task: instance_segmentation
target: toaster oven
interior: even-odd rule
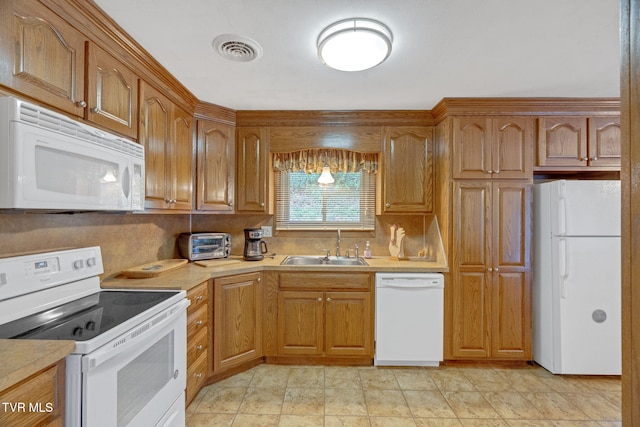
[[[231,237],[229,233],[211,232],[202,232],[198,233],[181,233],[178,240],[179,251],[181,256],[191,261],[221,258],[225,258],[230,255],[231,247]]]

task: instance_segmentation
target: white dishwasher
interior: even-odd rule
[[[375,278],[375,346],[374,365],[381,366],[438,366],[443,359],[444,276],[438,273],[376,273]]]

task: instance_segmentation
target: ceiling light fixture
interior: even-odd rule
[[[318,56],[325,65],[341,71],[362,71],[376,66],[385,61],[391,52],[393,37],[390,29],[380,21],[364,18],[351,18],[336,22],[325,28],[320,34],[317,41]]]

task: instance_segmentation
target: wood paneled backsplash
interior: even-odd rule
[[[61,214],[12,212],[0,214],[0,258],[18,254],[51,251],[62,248],[101,246],[105,272],[102,278],[116,274],[125,269],[157,260],[180,257],[177,247],[177,237],[181,232],[196,231],[221,231],[232,233],[232,255],[242,255],[244,244],[244,228],[272,225],[272,217],[267,215],[191,215],[177,215],[89,213]],[[366,240],[370,241],[374,256],[388,256],[389,227],[394,223],[406,230],[405,251],[408,256],[417,256],[424,246],[423,237],[429,230],[434,220],[432,215],[387,215],[376,217],[376,232],[342,232],[341,253],[348,249],[353,253],[354,244],[359,244],[362,257]],[[284,233],[266,239],[270,253],[287,254],[322,254],[324,249],[330,249],[335,254],[336,233],[332,231],[293,235]]]
[[[175,238],[181,232],[189,230],[189,215],[162,215],[94,213],[56,214],[32,213],[2,213],[0,217],[0,258],[19,253],[28,253],[50,251],[62,248],[101,246],[105,272],[103,277],[116,274],[124,269],[161,259],[174,258],[179,257]]]

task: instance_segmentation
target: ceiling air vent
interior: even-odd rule
[[[222,56],[230,60],[238,62],[249,62],[258,59],[262,54],[262,47],[255,41],[246,37],[230,34],[225,34],[217,37],[213,40],[213,47]]]

